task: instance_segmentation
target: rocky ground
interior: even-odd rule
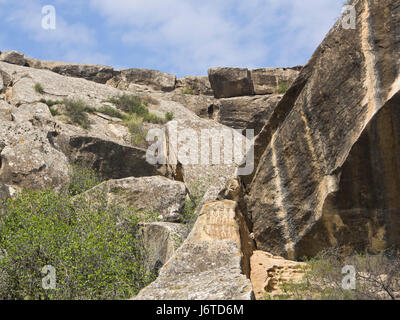
[[[157,280],[141,291],[136,299],[260,299],[280,293],[279,283],[300,280],[302,273],[300,258],[314,256],[323,249],[339,245],[349,251],[362,250],[374,252],[400,244],[400,206],[398,192],[400,185],[399,131],[400,77],[400,5],[394,0],[371,1],[354,1],[358,17],[356,29],[343,29],[339,20],[304,67],[247,70],[238,68],[212,68],[207,76],[178,79],[173,75],[157,71],[140,69],[116,70],[110,67],[35,60],[17,52],[3,52],[0,56],[0,198],[11,197],[24,188],[53,188],[57,190],[68,184],[70,166],[82,162],[101,173],[104,182],[84,194],[95,201],[96,187],[107,191],[107,199],[157,213],[159,221],[143,223],[141,231],[146,248],[151,252],[146,263],[149,270],[160,270]],[[254,170],[248,175],[238,175],[239,164],[221,161],[200,163],[189,162],[181,147],[196,147],[199,141],[192,140],[205,129],[230,133],[236,148],[249,153],[254,145]],[[129,126],[117,116],[118,106],[112,99],[124,95],[138,96],[161,121],[143,123],[144,130],[158,129],[165,134],[159,154],[167,163],[149,163],[146,158],[149,144],[133,141]],[[80,126],[64,115],[67,100],[82,100],[90,109],[86,110],[88,123]],[[192,196],[198,197],[195,223],[189,234],[183,219],[184,203]],[[176,137],[175,130],[190,129],[186,138]],[[254,140],[237,129],[254,129]],[[175,141],[175,148],[168,147]]]

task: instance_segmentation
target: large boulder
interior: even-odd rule
[[[254,91],[250,72],[248,69],[240,68],[212,68],[208,70],[209,80],[214,93],[215,98],[226,98],[238,96],[243,96],[254,95]]]
[[[282,95],[277,95],[273,95],[229,98],[219,99],[215,105],[211,113],[211,117],[215,119],[222,124],[231,128],[244,130],[245,129],[253,129],[255,134],[259,133],[263,127],[269,120],[275,108],[282,97]]]
[[[246,183],[250,192],[247,205],[254,225],[254,231],[258,249],[291,258],[312,256],[324,248],[339,246],[352,250],[376,252],[393,246],[400,247],[400,199],[398,192],[400,185],[400,137],[399,133],[400,121],[399,105],[400,101],[400,8],[396,0],[369,1],[361,0],[353,2],[356,10],[357,24],[355,29],[344,29],[340,19],[329,33],[276,108],[273,114],[256,141],[255,151],[258,167],[252,181]]]
[[[213,92],[208,76],[187,76],[181,79],[177,79],[176,88],[188,94],[203,95],[213,95]]]
[[[185,232],[185,226],[181,224],[165,222],[152,222],[150,223],[143,223],[139,230],[139,238],[144,249],[145,265],[146,271],[154,273],[157,273],[162,266],[170,259],[183,242],[183,235]]]
[[[91,190],[87,191],[87,196],[91,194],[96,196],[97,191],[102,191],[107,197],[107,201],[123,206],[133,207],[141,211],[145,211],[152,215],[155,215],[165,221],[176,222],[181,220],[187,193],[185,185],[181,182],[171,180],[161,176],[154,176],[150,177],[138,177],[140,178],[131,177],[115,180],[115,179],[106,181]]]
[[[39,60],[28,58],[27,60],[28,66],[39,69],[46,69],[65,76],[81,78],[91,81],[104,84],[114,76],[114,69],[111,67],[99,65],[92,65],[75,63],[71,63],[51,61],[47,61]]]
[[[281,257],[270,254],[269,253],[257,250],[253,254],[250,259],[251,271],[251,279],[254,290],[255,296],[257,300],[272,299],[276,298],[280,295],[286,295],[282,287],[286,284],[292,283],[290,284],[302,283],[306,274],[307,264],[299,262],[287,260]]]
[[[290,87],[290,86],[296,78],[298,76],[300,68],[298,66],[294,68],[263,68],[259,69],[251,70],[251,78],[253,83],[254,89],[255,94],[259,95],[272,94],[277,92],[280,88],[280,86]]]
[[[59,189],[68,182],[68,160],[62,152],[53,147],[48,138],[49,131],[48,126],[51,121],[49,112],[47,106],[40,103],[35,104],[21,105],[18,109],[2,101],[0,104],[0,181],[10,190],[19,190],[23,188],[36,189],[40,189],[50,187]]]
[[[154,70],[133,68],[132,69],[122,70],[113,78],[106,82],[110,85],[122,90],[130,90],[130,85],[144,85],[148,86],[154,90],[159,91],[169,92],[175,89],[176,81],[176,76],[171,74],[166,73]]]
[[[178,119],[167,124],[164,144],[166,147],[165,153],[167,157],[168,164],[171,166],[177,180],[184,181],[190,193],[202,199],[201,203],[217,199],[218,195],[224,188],[228,181],[236,177],[238,173],[237,171],[243,160],[246,153],[251,147],[250,139],[237,131],[213,121],[200,118],[195,119]]]
[[[254,249],[253,243],[250,237],[248,229],[242,214],[234,201],[225,200],[212,202],[205,204],[197,221],[190,235],[172,257],[161,269],[157,280],[141,291],[134,299],[139,300],[247,300],[255,298],[249,278],[250,274],[249,259]]]
[[[27,62],[24,54],[21,53],[16,51],[5,51],[7,52],[2,52],[0,55],[0,61],[1,61],[12,64],[23,66],[25,66]]]

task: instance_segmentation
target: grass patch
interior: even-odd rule
[[[143,118],[135,114],[131,114],[124,120],[127,124],[131,137],[131,144],[138,147],[143,147],[143,148],[147,147],[147,142],[146,140],[147,132],[144,128],[143,123]]]
[[[168,121],[170,121],[174,119],[174,113],[172,112],[166,112],[165,115],[165,119]]]
[[[290,87],[288,83],[286,82],[280,82],[277,89],[276,88],[275,93],[280,94],[285,94],[287,92]]]
[[[145,101],[142,101],[140,97],[137,96],[124,94],[118,97],[115,97],[108,99],[108,102],[113,103],[116,107],[129,115],[135,114],[136,115],[142,117],[144,121],[157,124],[165,123],[165,119],[155,114],[150,112],[147,106],[149,104]]]
[[[42,94],[45,92],[41,84],[40,83],[36,83],[34,86],[34,90],[39,93]]]
[[[193,90],[189,88],[185,88],[182,90],[182,94],[193,95],[195,94]]]
[[[107,115],[111,117],[122,119],[124,119],[125,115],[120,111],[116,109],[109,106],[103,106],[96,110],[100,113]]]

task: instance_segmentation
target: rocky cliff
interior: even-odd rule
[[[394,0],[357,0],[352,2],[356,12],[356,29],[343,28],[340,18],[304,67],[247,70],[240,68],[211,68],[207,76],[178,79],[175,75],[144,69],[116,70],[110,67],[37,60],[14,51],[0,54],[0,198],[11,197],[24,188],[61,188],[67,184],[71,165],[83,163],[100,172],[104,181],[83,195],[95,201],[98,189],[106,192],[107,199],[157,213],[159,222],[143,222],[140,233],[149,254],[146,269],[160,272],[157,280],[141,291],[135,299],[250,299],[279,294],[279,282],[301,279],[300,263],[291,260],[314,256],[325,248],[342,247],[347,252],[360,251],[377,252],[393,246],[400,247],[400,130],[400,4]],[[136,96],[150,111],[140,127],[132,127],[122,120],[125,110],[117,97]],[[150,141],[139,141],[133,132],[161,133],[155,154],[160,161],[149,161]],[[85,105],[86,123],[73,122],[67,101],[79,101]],[[241,161],[232,161],[237,152],[241,160],[254,158],[254,171],[240,175]],[[222,133],[234,151],[230,153],[219,144],[213,145],[213,138]],[[193,217],[185,217],[184,206],[189,199],[196,199]],[[205,143],[213,146],[212,154],[200,147]],[[247,136],[245,129],[252,129],[256,138]],[[206,130],[210,136],[201,136]]]

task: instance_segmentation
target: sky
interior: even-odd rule
[[[0,51],[16,50],[36,59],[109,65],[118,69],[133,68],[144,68],[158,70],[175,74],[181,77],[188,75],[206,75],[209,68],[219,66],[252,68],[271,67],[286,67],[305,64],[319,44],[341,14],[343,1],[337,0],[125,0],[0,0]],[[42,19],[46,16],[42,12],[42,8],[47,5],[54,6],[56,14],[56,29],[42,29]]]

